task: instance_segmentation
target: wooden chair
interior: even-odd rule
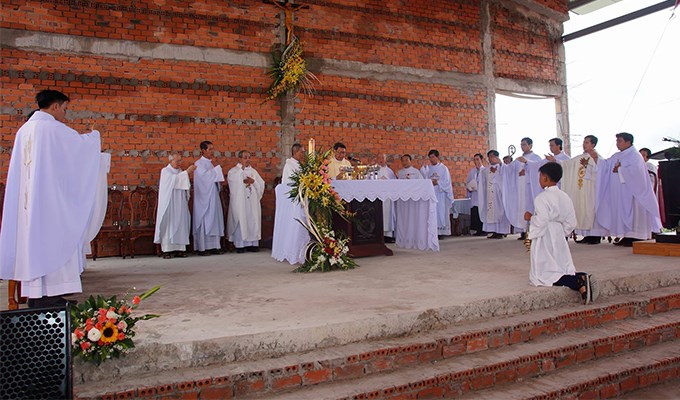
[[[226,232],[228,219],[228,212],[229,208],[230,196],[228,184],[225,183],[222,187],[219,193],[222,208],[224,225],[225,229],[225,235],[221,238],[222,246],[222,250],[230,252],[236,251],[233,243],[228,241]]]
[[[129,236],[129,246],[131,258],[134,258],[135,252],[135,244],[138,239],[148,237],[153,239],[155,232],[155,225],[158,197],[158,192],[152,188],[138,187],[130,193],[131,218]]]
[[[98,234],[92,242],[92,255],[94,261],[98,256],[98,245],[100,241],[117,240],[120,254],[124,259],[126,255],[124,252],[123,245],[126,242],[128,230],[127,221],[123,216],[128,213],[126,209],[127,205],[124,194],[121,190],[108,189],[108,193],[107,208],[104,221]]]
[[[28,298],[20,296],[21,290],[21,282],[13,280],[8,280],[8,310],[15,310],[19,308],[19,304],[25,304]],[[0,183],[0,228],[2,224],[2,214],[4,207],[4,203],[5,191],[6,187],[5,183]]]

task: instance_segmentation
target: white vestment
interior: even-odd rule
[[[340,169],[343,168],[352,167],[350,161],[345,158],[340,161],[335,158],[335,156],[331,156],[328,166],[328,170],[327,175],[332,180],[336,179],[340,172]]]
[[[603,180],[599,186],[598,198],[601,203],[596,216],[598,221],[604,227],[614,236],[646,240],[651,239],[651,233],[661,231],[661,224],[658,203],[653,191],[646,166],[641,154],[631,145],[628,149],[615,153],[610,159],[599,161],[598,180]],[[617,163],[621,163],[616,174],[612,170]]]
[[[397,174],[397,178],[400,179],[423,179],[421,172],[417,169],[415,167],[411,166],[411,167],[400,169]]]
[[[576,225],[576,215],[571,199],[556,186],[550,186],[537,196],[534,201],[535,212],[531,219],[528,237],[532,240],[531,247],[531,267],[529,276],[531,284],[535,286],[551,286],[564,275],[575,275],[575,269],[570,252],[568,243],[565,237],[569,236]]]
[[[525,169],[528,182],[530,186],[530,192],[533,198],[543,191],[543,189],[539,182],[539,169],[549,161],[544,159],[539,159],[538,161],[532,160],[528,161],[525,165]],[[565,152],[561,152],[554,156],[557,162],[563,161],[570,160],[570,158]],[[558,187],[561,188],[562,179],[557,184]]]
[[[383,224],[384,236],[394,237],[395,221],[395,214],[392,200],[387,199],[384,200],[382,205],[383,215]],[[377,179],[396,179],[396,176],[393,171],[389,166],[381,166],[377,173]]]
[[[503,203],[503,180],[505,177],[502,173],[503,168],[501,164],[496,164],[482,169],[479,174],[478,187],[478,197],[479,217],[483,224],[483,231],[492,233],[505,234],[510,234],[510,223],[505,213],[505,209]]]
[[[224,235],[224,219],[222,205],[219,194],[224,177],[221,166],[213,166],[211,161],[204,157],[202,157],[193,164],[197,167],[193,174],[194,182],[193,213],[192,220],[193,230],[194,250],[198,251],[202,251],[221,248],[220,238]]]
[[[190,183],[188,173],[179,169],[175,169],[170,164],[162,169],[160,178],[158,204],[155,229],[154,243],[161,244],[161,248],[163,252],[184,251],[189,243],[189,236],[191,227],[190,222],[191,221],[188,206]]]
[[[653,163],[649,161],[648,160],[645,164],[649,173],[650,182],[652,183],[652,187],[656,196],[658,197],[658,181],[659,183],[658,174],[658,167]]]
[[[292,158],[288,158],[284,167],[282,183],[276,186],[275,190],[276,202],[276,207],[274,219],[274,226],[272,246],[272,257],[281,262],[287,260],[291,265],[305,262],[305,248],[310,239],[307,231],[298,220],[304,221],[305,215],[302,207],[289,196],[291,182],[290,177],[299,170],[300,166],[298,161]]]
[[[227,228],[228,240],[234,243],[235,247],[240,248],[251,246],[258,246],[258,243],[261,238],[261,206],[260,201],[264,192],[265,185],[263,180],[255,169],[251,167],[244,167],[239,162],[236,166],[229,170],[227,178],[230,191],[230,199]],[[249,177],[253,179],[255,183],[249,184],[244,183],[244,179]]]
[[[425,179],[435,179],[439,182],[434,187],[438,202],[437,207],[438,235],[451,235],[451,231],[450,214],[454,199],[450,174],[449,169],[441,162],[436,165],[424,165],[421,169],[421,173]]]
[[[575,209],[577,221],[575,231],[578,234],[584,236],[608,236],[609,232],[598,223],[596,218],[597,210],[600,205],[597,196],[598,176],[598,164],[586,153],[570,159],[560,161],[563,171],[563,176],[561,180],[561,188],[571,199]],[[588,164],[586,168],[581,163],[582,158],[588,160]],[[598,153],[598,161],[603,159]]]
[[[515,228],[515,232],[523,232],[526,226],[526,222],[524,219],[524,213],[528,211],[533,213],[533,202],[534,194],[532,190],[532,182],[529,177],[526,170],[526,165],[518,160],[515,160],[503,169],[504,179],[504,185],[503,189],[504,195],[504,202],[506,209],[506,213],[510,222]],[[523,157],[530,162],[536,162],[541,161],[541,157],[532,152],[523,154]],[[525,174],[521,176],[518,174],[524,169]]]
[[[0,238],[0,278],[22,281],[22,295],[32,298],[82,292],[80,276],[85,266],[85,254],[90,251],[89,243],[100,229],[106,207],[106,174],[110,158],[100,154],[101,143],[99,131],[81,135],[47,113],[38,110],[17,132],[9,165]]]
[[[482,166],[478,169],[477,167],[473,167],[469,172],[466,179],[466,188],[468,197],[471,199],[471,207],[480,207],[479,198],[479,178],[482,172],[486,167]]]

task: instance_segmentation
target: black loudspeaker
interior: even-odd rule
[[[56,308],[30,309],[0,312],[0,375],[2,379],[0,383],[0,399],[72,399],[71,329],[70,308]]]
[[[665,228],[673,228],[677,227],[680,220],[680,160],[672,160],[670,161],[663,161],[659,163],[659,175],[662,181],[664,205],[665,209]]]

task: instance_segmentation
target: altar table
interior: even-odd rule
[[[402,248],[424,250],[439,251],[439,246],[437,224],[437,198],[431,181],[423,179],[419,180],[408,180],[380,179],[378,180],[337,180],[333,182],[333,186],[343,200],[350,202],[355,201],[359,202],[381,200],[393,200],[396,217],[395,236],[397,246]],[[380,212],[380,223],[382,226],[382,213]]]

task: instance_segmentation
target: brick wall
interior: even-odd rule
[[[103,148],[112,153],[112,169],[109,182],[121,185],[156,185],[167,151],[176,150],[193,160],[200,140],[212,140],[226,170],[235,164],[237,150],[248,149],[255,153],[254,164],[269,185],[263,201],[263,237],[272,231],[274,198],[271,186],[288,151],[283,139],[305,142],[310,137],[327,146],[340,139],[357,155],[410,153],[423,158],[431,147],[439,149],[452,174],[456,196],[464,196],[463,181],[475,152],[486,151],[495,131],[489,111],[497,78],[563,88],[559,47],[560,22],[548,17],[556,12],[566,14],[566,0],[542,0],[531,3],[548,11],[543,15],[508,0],[432,0],[427,2],[332,0],[307,0],[310,8],[296,12],[295,33],[304,41],[310,64],[320,80],[315,97],[295,100],[293,124],[284,123],[286,112],[278,101],[264,102],[268,52],[283,39],[282,18],[275,6],[252,0],[222,2],[165,0],[90,1],[70,0],[3,0],[0,37],[2,41],[0,68],[0,180],[5,180],[14,134],[34,104],[35,92],[45,88],[57,88],[72,98],[70,117],[74,128],[84,132],[86,120],[92,118],[103,135]],[[484,54],[485,28],[490,32],[491,52]]]

